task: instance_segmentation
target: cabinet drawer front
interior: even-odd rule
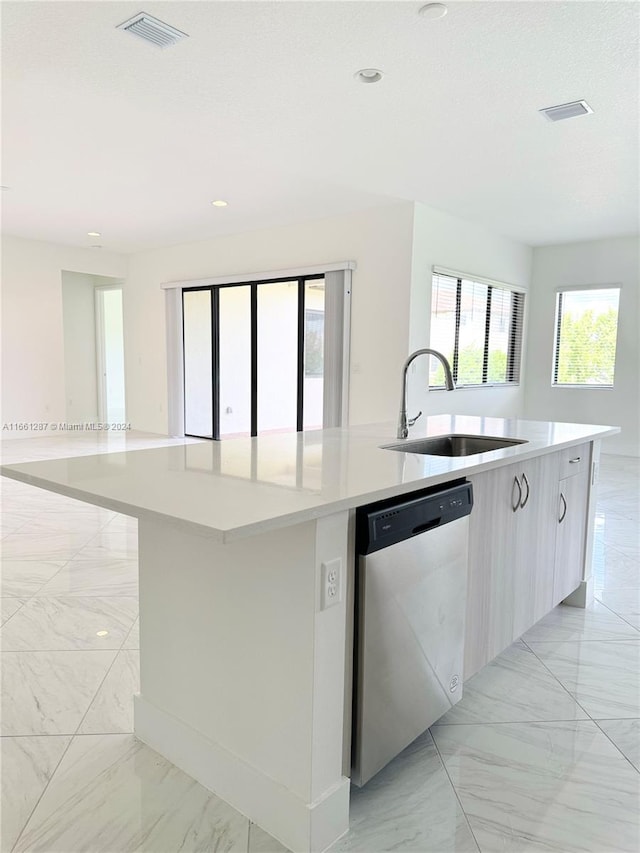
[[[590,459],[590,442],[580,445],[565,449],[560,452],[560,471],[559,478],[562,479],[582,473],[588,467]]]

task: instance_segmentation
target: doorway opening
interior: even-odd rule
[[[125,385],[123,319],[123,300],[122,287],[118,285],[95,287],[98,394],[98,404],[100,421],[108,423],[121,423],[125,421]]]
[[[66,418],[69,423],[122,423],[126,417],[125,400],[122,281],[114,278],[67,271],[62,271],[62,291],[64,343]]]

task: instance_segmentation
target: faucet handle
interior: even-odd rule
[[[408,419],[408,425],[409,427],[413,426],[422,414],[421,410],[414,418]]]

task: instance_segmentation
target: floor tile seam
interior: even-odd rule
[[[0,734],[0,740],[5,739],[35,738],[53,738],[74,737],[74,734],[70,733],[64,733],[50,734],[46,733],[8,734]]]
[[[23,527],[30,523],[28,520],[26,521],[14,528],[10,530],[3,531],[2,535],[5,536],[5,535],[14,534],[20,532]],[[8,510],[9,512],[12,510]]]
[[[38,513],[38,520],[30,520],[21,525],[21,530],[7,531],[15,535],[25,536],[72,535],[82,535],[83,531],[62,529],[57,523],[48,527],[36,526],[34,530],[33,526],[28,530],[22,531],[22,528],[28,525],[33,525],[34,521],[37,523],[43,519],[40,517],[46,513]],[[92,523],[92,530],[90,532],[93,537],[101,532],[103,524]],[[67,513],[57,511],[56,515],[63,515],[66,517]],[[77,519],[79,523],[83,519]],[[54,514],[50,510],[49,513]]]
[[[599,725],[598,720],[592,718],[594,723],[597,727],[615,748],[623,758],[624,758],[634,771],[640,775],[640,771],[631,761],[626,754],[622,751],[621,747],[616,744],[605,730]]]
[[[522,641],[525,645],[550,675],[560,686],[572,700],[582,711],[586,716],[588,720],[592,720],[591,716],[579,701],[576,696],[558,677],[541,658],[537,655],[535,651],[525,640]]]
[[[622,557],[627,563],[631,563],[634,569],[640,570],[640,546],[617,546],[605,546],[616,553],[616,557]]]
[[[624,557],[637,563],[640,563],[640,553],[635,556],[626,552],[619,547],[603,540],[602,539],[602,543],[604,547],[613,551],[619,556]],[[595,535],[594,540],[595,542]]]
[[[30,812],[22,826],[18,835],[10,851],[15,850],[23,835],[31,819],[49,786],[54,778],[74,739],[73,735],[66,734],[64,735],[39,735],[40,737],[68,737],[69,740],[44,787]],[[38,735],[31,735],[32,738]]]
[[[63,536],[76,535],[84,537],[84,533],[74,533],[73,531],[65,530],[61,530],[58,528],[45,528],[47,529],[31,530],[23,532],[17,532],[11,535],[26,537],[32,536],[37,537]],[[87,542],[83,542],[82,548],[101,531],[95,530],[90,532]]]
[[[640,630],[634,625],[627,620],[624,615],[617,612],[609,605],[602,601],[600,601],[600,604],[612,613],[622,620],[631,627],[638,632],[640,640]]]
[[[102,598],[106,597],[113,598],[129,598],[136,597],[129,593],[111,593],[105,596],[103,592],[95,593],[84,591],[77,593],[65,593],[65,596],[72,598],[78,598],[82,597],[93,598]],[[56,593],[51,594],[45,593],[44,594],[38,593],[34,593],[34,595],[29,597],[29,601],[32,598],[51,598],[58,597]],[[16,597],[26,597],[24,596],[13,596]],[[4,596],[8,598],[12,596]]]
[[[124,638],[123,639],[118,651],[118,655],[123,651],[129,651],[126,649],[124,649],[124,645],[127,641],[136,623],[139,618],[139,600],[137,597],[138,608],[138,612]]]
[[[634,644],[640,641],[640,636],[636,637],[631,635],[625,635],[615,638],[597,638],[593,639],[577,638],[564,638],[549,640],[550,639],[543,640],[533,639],[529,641],[536,644],[567,644],[572,643],[576,644],[607,643],[616,643],[625,642]],[[629,623],[626,623],[636,631],[639,630]]]
[[[67,648],[34,648],[12,649],[2,649],[1,654],[20,653],[24,652],[29,653],[46,653],[50,652],[54,653],[69,652],[91,652],[98,651],[103,652],[112,651],[117,653],[122,650],[122,646],[113,646],[106,648]]]
[[[640,561],[640,555],[635,557],[622,551],[619,545],[612,545],[610,541],[604,539],[604,532],[597,530],[594,526],[593,537],[593,544],[604,548],[608,551],[614,551],[617,557],[624,557],[637,563]],[[630,520],[629,524],[633,527],[637,527],[639,522]],[[595,553],[592,559],[595,559],[597,555]]]
[[[574,725],[595,723],[595,720],[588,715],[586,719],[572,719],[548,721],[548,720],[520,720],[508,722],[485,722],[458,724],[459,723],[438,723],[433,725],[432,728],[445,728],[456,729],[464,727],[469,728],[473,727],[478,728],[509,726],[529,726],[534,725],[542,727],[569,724]]]
[[[72,736],[72,738],[78,735],[81,728],[99,692],[102,688],[116,661],[120,652],[116,650],[110,665],[104,675],[87,705],[84,713],[77,726],[75,731]]]
[[[605,548],[609,551],[614,551],[617,557],[624,557],[637,563],[640,559],[640,554],[638,551],[639,545],[623,545],[618,543],[619,535],[618,531],[615,535],[609,533],[609,537],[605,537],[605,531],[595,528],[593,532],[593,543],[596,548]],[[628,520],[629,528],[637,529],[639,522]],[[635,554],[628,552],[635,551]]]
[[[594,718],[594,721],[608,722],[627,721],[640,721],[640,716],[636,716],[624,717],[609,717],[599,716],[596,718]]]
[[[603,565],[603,568],[606,572],[606,559],[613,557],[617,558],[632,564],[634,568],[640,567],[640,551],[638,546],[625,546],[613,545],[595,537],[593,543],[595,552],[603,548],[608,552],[603,555],[605,562],[600,561],[600,565]],[[595,562],[596,568],[598,565],[598,555],[596,552]],[[615,572],[615,565],[613,569]]]
[[[13,650],[1,650],[0,655],[23,654],[41,654],[54,653],[89,653],[112,652],[117,655],[119,649],[115,648],[105,649],[70,649],[35,649]]]
[[[605,518],[611,514],[615,514],[621,520],[633,523],[633,522],[637,522],[637,516],[634,510],[627,510],[626,513],[620,509],[618,504],[615,500],[610,503],[607,503],[598,510],[601,518]]]
[[[81,598],[87,598],[91,599],[98,598],[105,599],[120,598],[118,599],[126,598],[131,599],[136,602],[136,612],[133,618],[134,622],[137,617],[138,619],[139,607],[139,596],[130,594],[110,595],[89,595],[79,594],[73,595],[69,593],[62,592],[44,596],[36,596],[42,598],[60,600],[73,600]],[[25,596],[15,596],[15,598],[21,598]],[[1,598],[7,596],[0,596]]]
[[[135,731],[125,731],[121,730],[115,731],[108,731],[98,730],[100,731],[86,732],[81,732],[79,731],[71,735],[67,735],[74,739],[82,737],[123,736],[135,736]]]
[[[4,591],[0,598],[13,599],[22,598],[26,599],[25,603],[32,598],[36,594],[27,593],[11,594]]]
[[[606,518],[613,518],[614,521],[625,521],[629,520],[621,513],[620,513],[618,509],[612,509],[608,507],[597,507],[596,511],[596,515]]]
[[[594,528],[594,538],[603,542],[603,544],[613,547],[618,547],[610,544],[610,539],[616,539],[621,535],[631,537],[637,533],[637,524],[634,520],[620,516],[613,517],[615,512],[606,510],[606,513],[596,518],[597,525]]]
[[[65,568],[71,560],[71,559],[65,561],[59,560],[15,560],[11,562],[59,562],[63,563],[53,575],[41,584],[38,587],[34,592],[27,596],[27,601],[39,595],[37,594]]]
[[[437,728],[443,726],[459,727],[484,725],[497,726],[518,724],[543,723],[563,723],[584,722],[589,720],[573,717],[562,718],[550,720],[533,718],[529,719],[507,720],[494,720],[470,722],[437,722],[432,724],[432,728]]]
[[[617,592],[640,593],[640,582],[636,585],[632,584],[621,585],[617,586],[613,585],[608,585],[594,590],[594,595],[602,604],[603,602],[597,596],[611,592],[615,593]]]
[[[0,651],[2,648],[2,630],[10,621],[25,605],[29,599],[22,596],[0,596],[0,598],[12,598],[25,599],[20,604],[16,611],[9,616],[2,624],[0,627]]]
[[[436,741],[429,729],[429,737],[430,737],[435,749],[444,772],[445,773],[458,804],[463,815],[467,826],[477,848],[478,853],[482,853],[480,845],[472,828],[469,815],[466,812],[462,803],[460,794],[457,789],[446,766],[446,765]]]

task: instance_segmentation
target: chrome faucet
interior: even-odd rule
[[[455,388],[449,363],[446,357],[438,351],[427,348],[423,348],[414,352],[409,356],[404,364],[402,372],[402,391],[397,434],[397,439],[404,439],[408,437],[408,430],[418,419],[422,414],[422,410],[412,419],[407,420],[407,375],[409,367],[416,357],[423,355],[434,356],[440,361],[444,369],[446,390],[451,391]]]

